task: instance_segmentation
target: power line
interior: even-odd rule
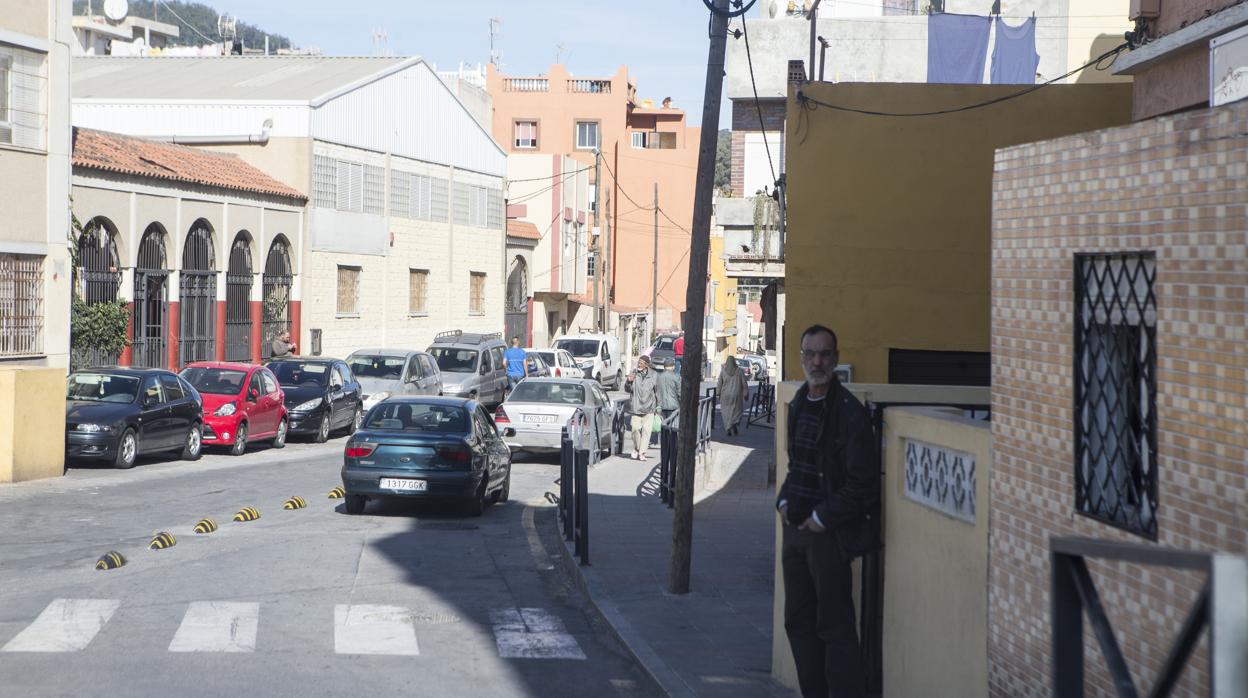
[[[586,166],[584,168],[564,173],[557,173],[552,175],[539,177],[520,179],[511,179],[507,181],[510,183],[519,183],[545,180],[558,178],[560,176],[567,176],[576,174],[593,169],[592,167]]]
[[[205,35],[201,32],[193,25],[177,14],[165,0],[160,0],[165,9],[177,19],[205,40],[213,44],[217,43],[215,40]]]
[[[743,21],[742,25],[746,51],[747,61],[755,105],[757,112],[765,149],[774,188],[777,177],[768,142],[767,133],[757,89],[748,34],[748,22]],[[813,75],[813,65],[811,69]]]

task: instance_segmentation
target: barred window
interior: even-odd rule
[[[596,277],[596,251],[590,251],[587,255],[587,276],[592,279]]]
[[[385,189],[384,182],[385,172],[383,168],[366,164],[363,168],[363,213],[378,215],[384,215],[384,195]]]
[[[485,286],[486,274],[481,272],[471,272],[470,285],[470,307],[469,309],[471,313],[484,313],[485,301]]]
[[[346,266],[338,265],[337,270],[337,314],[342,315],[353,315],[358,313],[359,280],[361,267]]]
[[[1156,418],[1156,350],[1155,253],[1075,255],[1074,415],[1076,508],[1080,513],[1155,540],[1157,536],[1156,512],[1158,497]]]
[[[30,148],[42,149],[46,147],[46,132],[47,124],[44,92],[47,81],[47,54],[7,44],[0,43],[0,142]]]
[[[321,208],[336,209],[337,201],[337,185],[336,162],[333,158],[317,154],[314,158],[313,171],[313,206]]]
[[[427,299],[427,287],[429,271],[424,269],[409,269],[409,313],[414,314],[422,314],[427,312],[426,297]]]
[[[36,255],[0,254],[0,356],[21,356],[42,354],[44,317],[43,295],[44,277],[44,257]]]

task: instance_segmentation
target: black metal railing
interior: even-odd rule
[[[766,377],[758,382],[750,399],[750,404],[747,410],[747,417],[746,428],[753,426],[758,426],[762,428],[774,428],[775,410],[775,386]]]
[[[631,400],[626,398],[616,402],[612,425],[613,443],[613,455],[622,455],[626,450],[626,442],[629,433],[631,412]]]
[[[674,495],[676,482],[680,411],[676,410],[662,421],[659,438],[660,451],[659,466],[659,492],[661,500],[671,508],[674,504]],[[696,449],[700,453],[705,453],[709,446],[711,439],[716,397],[708,395],[699,399],[698,410]]]
[[[569,428],[564,426],[561,433],[560,469],[558,514],[561,522],[565,540],[574,541],[574,553],[580,560],[580,565],[589,565],[589,527],[587,474],[590,458],[590,448],[580,448],[569,433]]]

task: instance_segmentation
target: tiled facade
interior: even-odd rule
[[[1073,387],[1074,257],[1075,253],[1152,251],[1156,256],[1156,384],[1158,502],[1157,545],[1196,551],[1248,553],[1248,434],[1248,199],[1248,101],[1218,109],[1199,111],[997,151],[993,200],[992,322],[994,470],[991,487],[992,514],[989,609],[990,694],[998,696],[1050,696],[1049,539],[1053,536],[1083,536],[1136,543],[1148,541],[1075,512]],[[1088,563],[1137,683],[1150,685],[1203,582],[1203,575],[1130,565]],[[1088,688],[1091,695],[1115,695],[1093,637],[1084,623]],[[1202,641],[1173,695],[1207,695],[1206,641]]]

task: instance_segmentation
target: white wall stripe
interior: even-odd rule
[[[562,620],[545,610],[538,608],[497,609],[490,614],[499,654],[501,658],[547,659],[570,659],[585,660],[586,656],[573,636],[567,632]]]
[[[121,604],[119,600],[73,599],[56,599],[49,604],[31,624],[4,646],[3,652],[69,652],[84,650]]]
[[[335,652],[339,654],[394,655],[419,655],[419,649],[411,612],[404,607],[377,605],[335,605]]]
[[[259,603],[249,603],[209,601],[191,603],[168,649],[172,652],[251,652],[255,650],[260,607]]]

